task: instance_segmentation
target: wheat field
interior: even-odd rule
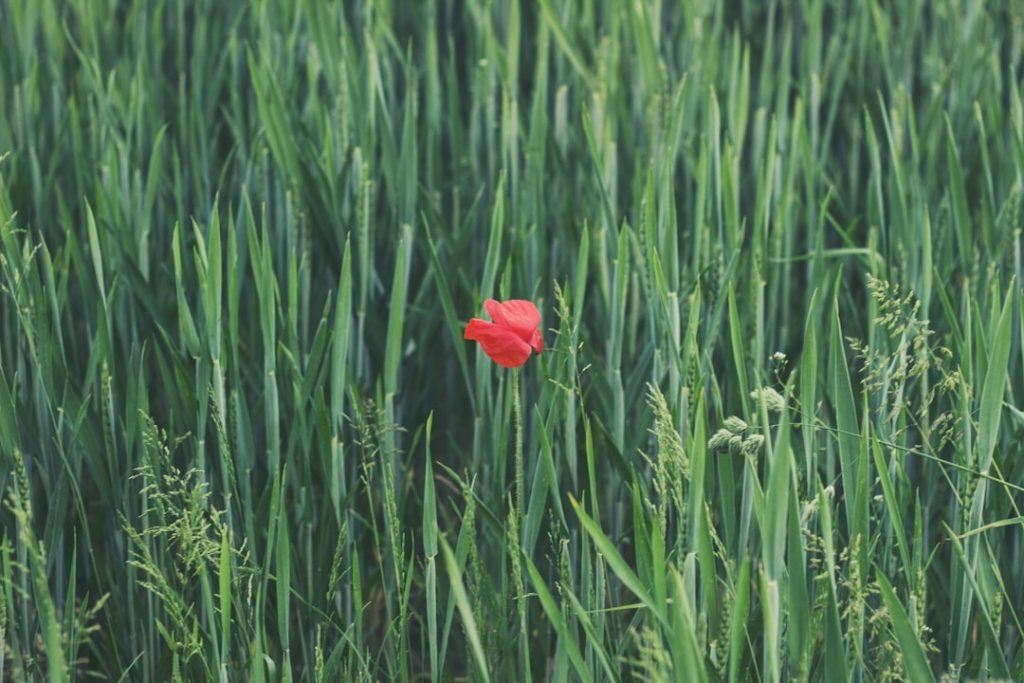
[[[1021,237],[1024,226],[1024,6],[1017,0],[0,0],[0,679],[15,681],[308,681],[859,682],[1024,680],[1024,370]]]

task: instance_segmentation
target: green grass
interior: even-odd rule
[[[1016,0],[636,2],[621,0],[372,0],[332,3],[315,0],[0,0],[0,679],[18,681],[107,680],[542,681],[927,681],[1024,679],[1024,367],[1021,239],[1024,226],[1024,10]],[[546,350],[516,372],[500,369],[461,333],[487,297],[532,299],[542,311]]]

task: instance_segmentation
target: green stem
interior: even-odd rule
[[[514,462],[515,470],[515,498],[511,533],[515,535],[511,542],[513,580],[516,588],[518,601],[518,613],[520,624],[520,636],[524,678],[527,683],[531,682],[527,615],[525,589],[522,579],[521,568],[521,556],[524,509],[523,501],[524,496],[523,435],[519,381],[520,370],[516,368],[513,372],[513,409],[515,440]]]
[[[520,371],[517,367],[513,372],[513,409],[515,440],[514,462],[515,470],[515,509],[518,520],[521,522],[524,516],[523,499],[524,495],[523,452],[523,436],[519,380]],[[522,537],[518,541],[522,543]]]

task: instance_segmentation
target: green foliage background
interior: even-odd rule
[[[1024,9],[1017,0],[786,1],[322,0],[0,0],[0,577],[0,677],[16,680],[273,680],[840,681],[1024,679],[1024,478],[1021,329]],[[532,299],[542,308],[547,349],[516,373],[497,368],[461,332],[486,297]]]

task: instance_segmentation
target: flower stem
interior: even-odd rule
[[[511,537],[509,540],[514,584],[517,595],[517,603],[520,628],[521,649],[523,656],[523,680],[528,683],[532,680],[530,664],[527,615],[525,597],[525,588],[522,577],[521,552],[524,515],[523,501],[524,495],[523,436],[519,379],[520,372],[518,368],[513,371],[513,410],[515,438],[514,464],[515,470],[515,501],[510,512],[511,517],[509,531]]]
[[[519,380],[520,371],[517,367],[513,372],[513,410],[515,447],[514,454],[515,480],[515,511],[520,523],[523,519],[524,514],[523,503],[524,492],[523,451],[523,436]],[[519,542],[523,542],[520,537]]]

